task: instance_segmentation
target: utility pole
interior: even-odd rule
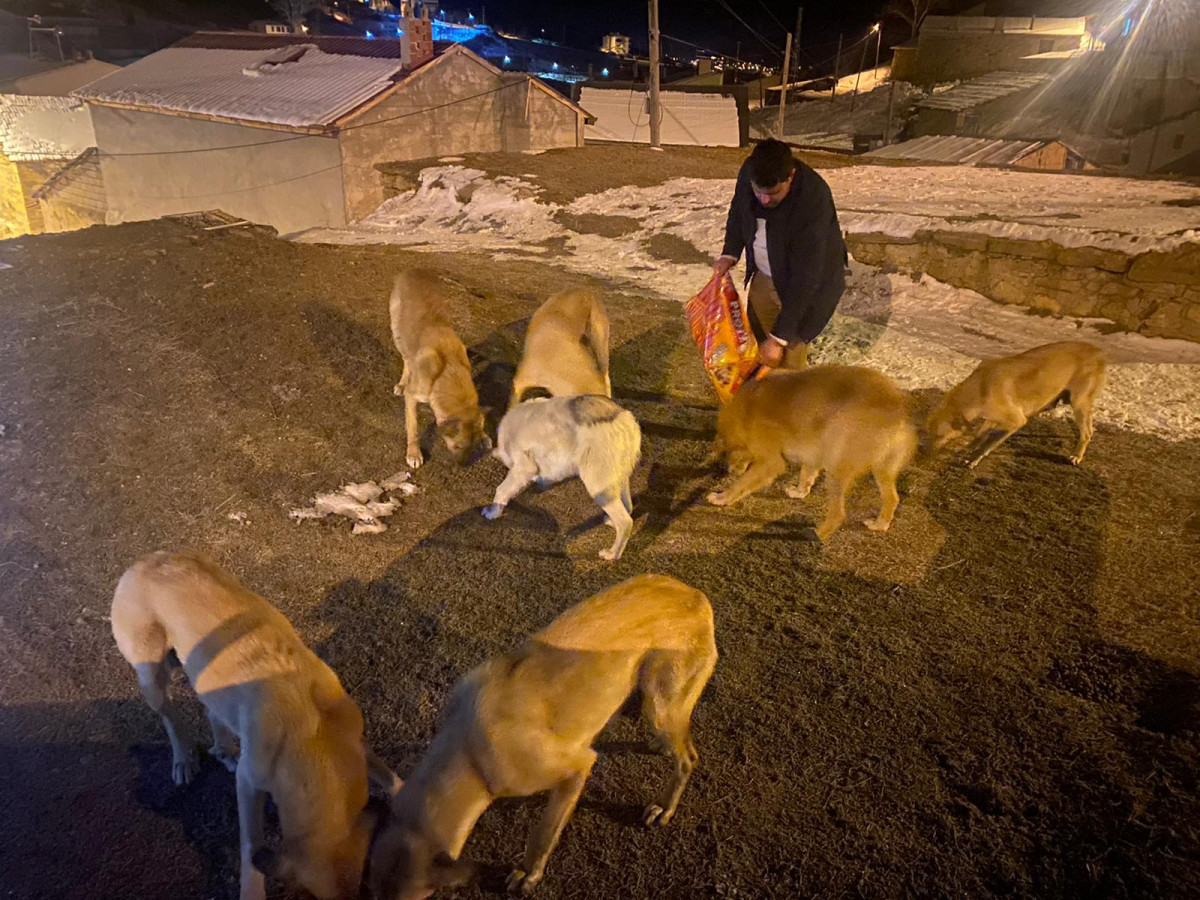
[[[843,35],[839,34],[837,55],[835,58],[835,66],[833,76],[833,86],[831,94],[831,104],[835,102],[839,73],[841,52],[842,52]]]
[[[879,65],[879,60],[882,34],[881,29],[881,23],[877,23],[874,27],[877,34],[877,44],[875,56],[875,71],[877,72]]]
[[[649,65],[650,69],[649,77],[650,147],[660,149],[660,36],[658,6],[658,0],[649,0],[649,26],[650,36]]]
[[[865,60],[868,44],[869,46],[869,34],[863,41],[863,47],[858,72],[856,77],[855,84],[850,106],[850,112],[854,110],[860,83],[862,71],[865,65]]]
[[[887,116],[883,143],[885,147],[891,143],[894,100],[896,84],[894,80],[889,79],[890,82],[889,89]]]
[[[793,36],[790,32],[787,37],[783,62],[780,90],[780,99],[778,119],[778,137],[782,141],[784,133],[784,125],[787,91],[789,80],[789,66],[793,41]]]
[[[798,7],[796,26],[793,39],[793,61],[792,70],[795,77],[799,77],[801,72],[800,55],[801,31],[803,12],[803,6]]]

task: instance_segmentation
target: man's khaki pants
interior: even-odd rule
[[[760,344],[770,334],[781,310],[781,302],[772,279],[760,273],[756,273],[751,280],[748,296],[752,327],[756,325],[755,332]],[[801,369],[807,367],[808,344],[793,340],[784,350],[783,360],[779,368],[788,369]]]

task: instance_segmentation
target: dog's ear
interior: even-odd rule
[[[465,860],[455,860],[443,851],[435,857],[431,873],[434,884],[437,888],[453,887],[465,884],[473,878],[475,873],[475,865]]]
[[[414,362],[411,384],[413,390],[419,396],[428,396],[433,383],[441,374],[445,366],[445,359],[439,350],[431,346],[420,351]]]

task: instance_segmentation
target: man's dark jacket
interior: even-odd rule
[[[747,261],[747,285],[757,269],[753,251],[757,217],[765,217],[767,224],[767,251],[772,278],[781,301],[781,312],[771,332],[783,341],[811,342],[830,320],[845,287],[846,251],[830,189],[824,180],[810,167],[798,162],[792,186],[786,198],[775,208],[764,208],[753,195],[748,160],[739,172],[727,220],[723,254],[737,259],[745,250]]]

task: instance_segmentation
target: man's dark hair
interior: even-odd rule
[[[759,188],[770,189],[786,180],[790,176],[796,165],[791,149],[786,143],[775,139],[769,139],[758,143],[749,157],[751,181]]]

